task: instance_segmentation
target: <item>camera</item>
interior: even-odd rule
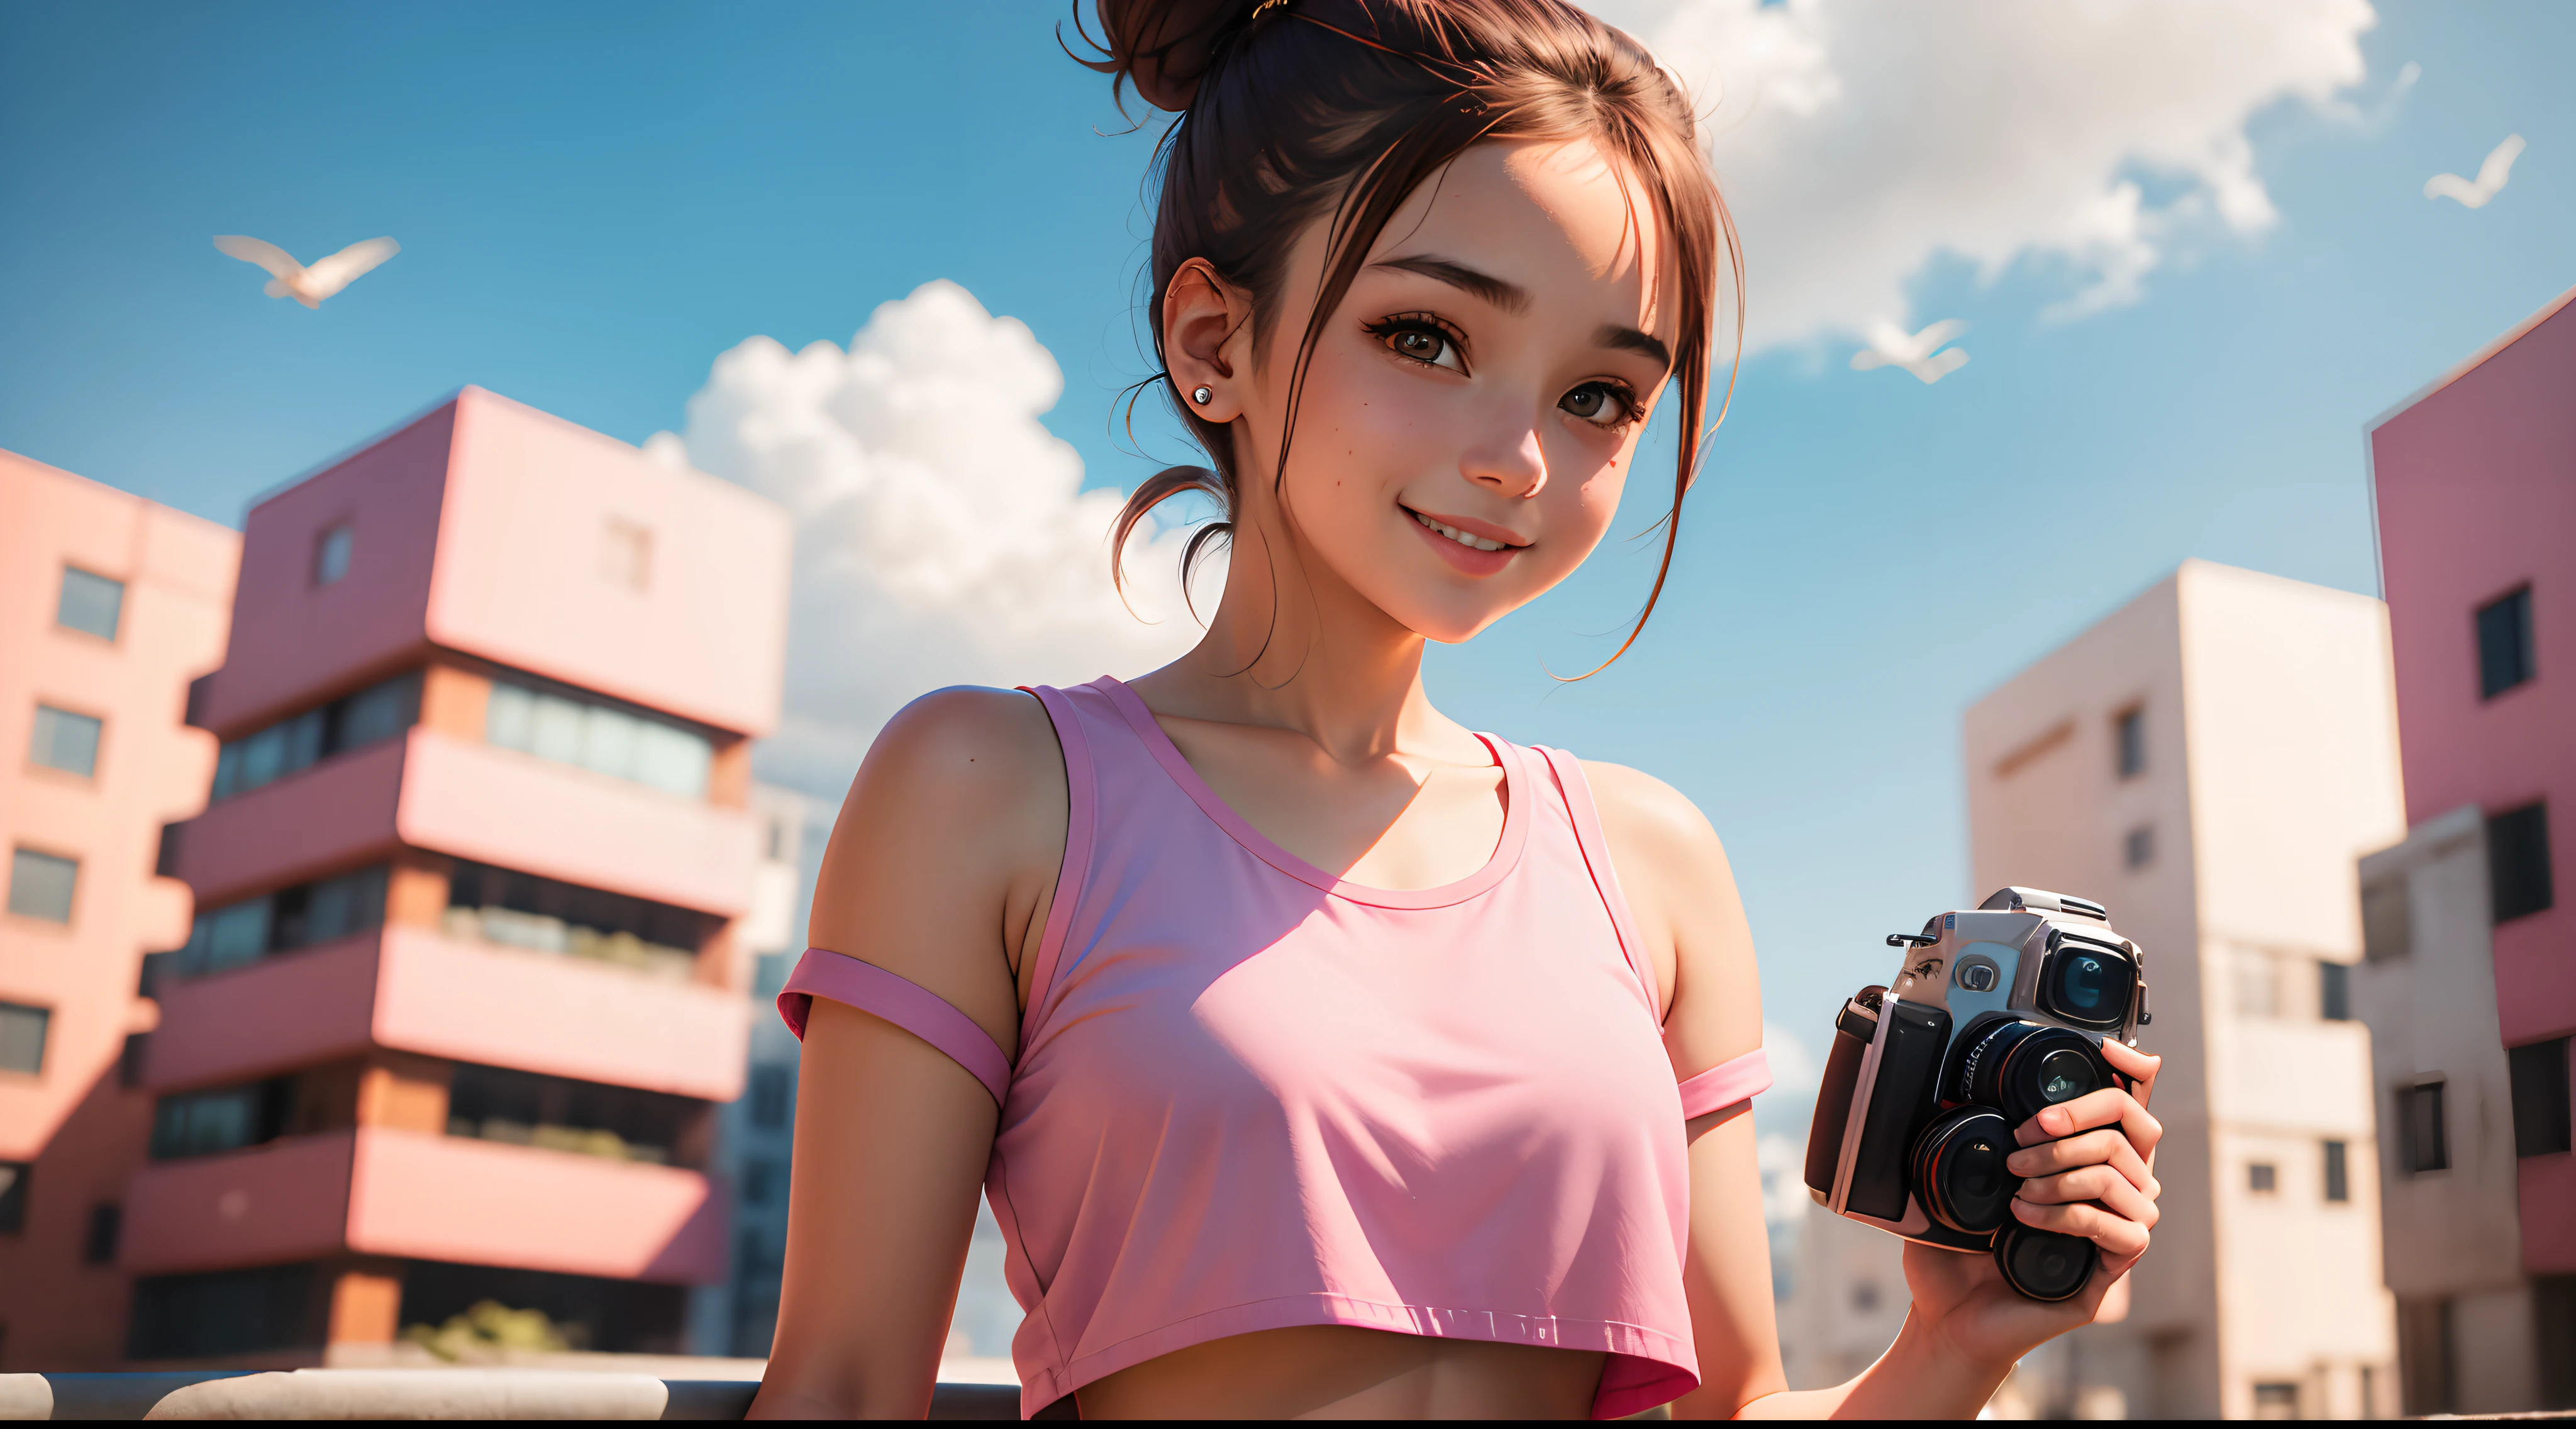
[[[1891,934],[1888,943],[1905,951],[1893,986],[1865,986],[1839,1013],[1809,1138],[1804,1177],[1815,1200],[1832,1212],[1928,1245],[1993,1254],[2008,1285],[2034,1301],[2061,1301],[2081,1293],[2100,1261],[2090,1240],[2026,1226],[2009,1209],[2022,1181],[2004,1165],[2017,1146],[2013,1130],[2042,1109],[2111,1086],[2128,1087],[2099,1051],[2106,1037],[2134,1044],[2134,1028],[2151,1022],[2142,952],[2112,929],[2106,908],[2087,899],[2010,886],[1972,910],[1945,912],[1926,922],[1920,934]]]

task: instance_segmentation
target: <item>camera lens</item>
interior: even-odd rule
[[[2040,1100],[2048,1105],[2072,1100],[2099,1088],[2092,1063],[2073,1049],[2060,1049],[2049,1053],[2040,1060],[2037,1077]]]
[[[1998,1021],[1977,1037],[1963,1057],[1957,1098],[1999,1108],[2011,1126],[2017,1127],[2041,1110],[2114,1084],[2110,1070],[2093,1043],[2083,1034],[2067,1028],[2021,1020]]]
[[[2098,1263],[2098,1252],[2088,1239],[2032,1228],[2017,1221],[2000,1236],[1993,1252],[2004,1279],[2015,1291],[2032,1300],[2054,1302],[2072,1298],[2084,1289]]]
[[[2008,1172],[2004,1161],[2016,1147],[2010,1125],[1999,1112],[1987,1107],[1965,1107],[1934,1123],[1917,1140],[1910,1159],[1910,1188],[1928,1215],[1954,1230],[1975,1236],[1991,1233],[2005,1222],[2010,1201],[2023,1179]]]

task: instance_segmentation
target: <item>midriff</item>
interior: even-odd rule
[[[1606,1357],[1603,1353],[1387,1332],[1346,1326],[1301,1326],[1253,1332],[1187,1346],[1085,1384],[1076,1393],[1084,1419],[1202,1418],[1379,1418],[1584,1419],[1591,1414]]]

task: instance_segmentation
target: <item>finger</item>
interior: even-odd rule
[[[2105,1128],[2015,1151],[2006,1161],[2007,1171],[2026,1178],[2059,1174],[2085,1165],[2102,1164],[2112,1166],[2150,1198],[2160,1195],[2160,1186],[2127,1138],[2117,1130]]]
[[[2017,1199],[2011,1205],[2016,1218],[2033,1227],[2091,1239],[2108,1257],[2133,1258],[2143,1253],[2151,1237],[2147,1227],[2093,1203],[2037,1204]]]
[[[2125,1090],[2107,1088],[2043,1109],[2016,1129],[2016,1138],[2024,1147],[2046,1140],[2059,1140],[2098,1126],[2118,1125],[2144,1158],[2151,1155],[2161,1136],[2162,1126]]]
[[[2113,1168],[2097,1164],[2059,1175],[2025,1181],[2016,1196],[2033,1204],[2062,1204],[2097,1200],[2113,1212],[2150,1229],[2161,1219],[2158,1204]]]
[[[2106,1037],[2099,1045],[2104,1057],[2118,1073],[2135,1083],[2133,1094],[2142,1107],[2150,1101],[2153,1086],[2161,1066],[2161,1058]]]

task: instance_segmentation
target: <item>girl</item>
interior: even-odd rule
[[[1171,396],[1214,466],[1163,472],[1129,501],[1112,549],[1158,500],[1196,488],[1221,502],[1231,561],[1206,637],[1182,660],[1127,684],[929,693],[887,725],[855,779],[821,870],[807,953],[780,1004],[805,1039],[785,1285],[760,1415],[920,1415],[926,1408],[982,1185],[1008,1242],[1024,1413],[1070,1417],[1617,1416],[1671,1402],[1678,1415],[1972,1415],[2024,1351],[2090,1318],[2155,1223],[2153,1058],[2104,1047],[2136,1085],[2054,1107],[2020,1130],[2021,1221],[2092,1238],[2104,1265],[2079,1299],[2046,1306],[2012,1294],[1986,1257],[1907,1246],[1912,1312],[1889,1354],[1845,1386],[1784,1392],[1748,1099],[1766,1085],[1755,957],[1723,848],[1692,804],[1648,775],[1472,732],[1431,706],[1418,675],[1424,641],[1462,642],[1570,575],[1610,525],[1654,404],[1679,402],[1664,569],[1706,421],[1718,268],[1735,247],[1683,93],[1634,40],[1555,0],[1100,0],[1104,71],[1179,118],[1166,139],[1152,258],[1154,336]]]

